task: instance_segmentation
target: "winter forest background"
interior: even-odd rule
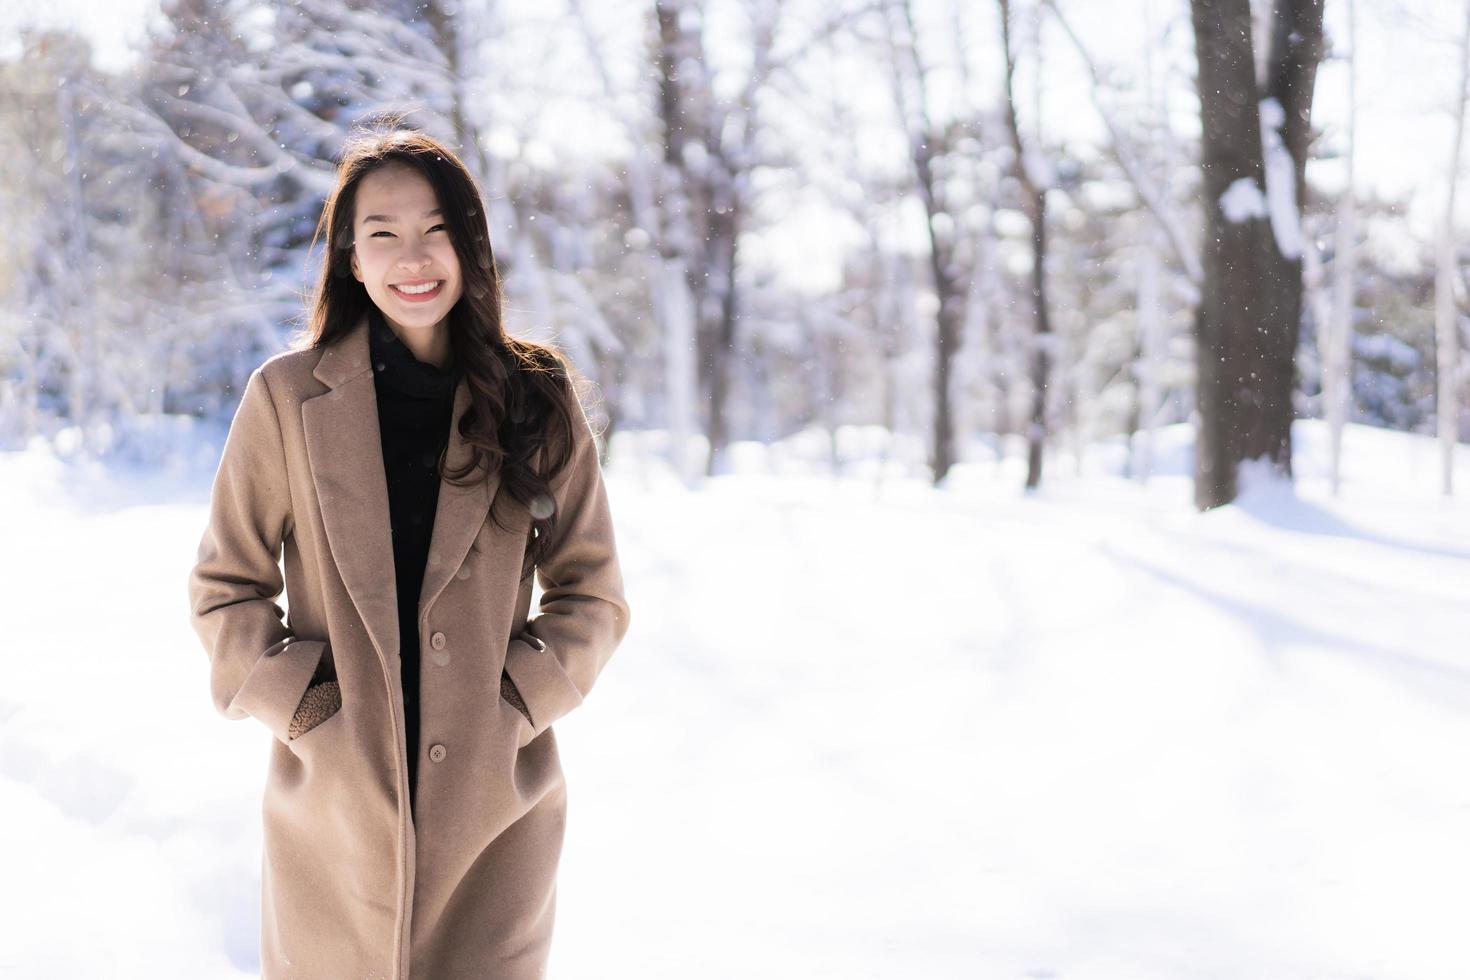
[[[248,373],[295,334],[319,255],[308,252],[339,149],[353,124],[390,109],[458,148],[485,191],[511,332],[559,343],[591,380],[633,613],[630,634],[585,706],[557,726],[571,790],[553,977],[869,977],[1457,979],[1469,976],[1470,803],[1470,448],[1470,195],[1463,190],[1470,16],[1467,0],[541,0],[117,0],[0,7],[0,540],[5,541],[0,759],[0,977],[240,977],[258,972],[259,796],[266,732],[215,717],[182,593],[224,433]]]
[[[1442,4],[1365,0],[1319,3],[1131,3],[1125,16],[1048,0],[972,4],[886,0],[851,3],[451,4],[240,1],[151,6],[126,67],[101,68],[87,37],[20,23],[0,65],[6,259],[0,285],[0,435],[13,447],[37,433],[89,452],[165,453],[189,419],[229,414],[240,379],[298,324],[313,256],[306,252],[342,139],[354,121],[379,108],[412,108],[411,122],[459,145],[491,199],[493,241],[518,331],[560,341],[601,385],[608,431],[665,429],[667,456],[686,477],[720,472],[731,441],[770,442],[805,429],[829,436],[832,466],[845,459],[844,433],[877,426],[905,467],[940,482],[957,460],[1022,453],[1030,487],[1045,479],[1045,460],[1111,438],[1127,441],[1129,472],[1146,478],[1154,430],[1193,419],[1201,436],[1201,506],[1232,499],[1235,462],[1263,457],[1286,470],[1293,417],[1391,428],[1466,440],[1466,264],[1452,219],[1465,105],[1465,28]],[[1410,53],[1422,65],[1401,109],[1421,122],[1402,155],[1443,160],[1423,181],[1390,196],[1357,177],[1355,156],[1401,131],[1359,132],[1360,105],[1379,117],[1389,63]],[[1366,86],[1353,54],[1359,33],[1371,52]],[[1321,90],[1335,111],[1323,122],[1311,109]]]

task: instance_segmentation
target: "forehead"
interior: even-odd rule
[[[401,221],[412,221],[422,217],[423,213],[440,206],[432,186],[422,173],[410,167],[399,164],[392,164],[378,168],[362,178],[358,187],[355,220],[360,223],[369,215],[386,215]]]

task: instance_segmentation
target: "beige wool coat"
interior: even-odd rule
[[[518,581],[528,543],[529,513],[507,495],[495,506],[512,534],[487,519],[500,476],[466,489],[442,481],[419,605],[422,713],[415,807],[409,807],[397,611],[388,501],[365,317],[325,349],[282,351],[251,372],[228,435],[211,494],[208,520],[188,582],[191,621],[208,655],[213,703],[227,719],[257,718],[273,732],[263,804],[262,969],[263,980],[528,980],[545,977],[566,815],[566,790],[553,724],[582,703],[631,622],[594,436],[578,412],[571,461],[551,487],[558,520],[548,558],[538,566],[539,615],[528,619],[532,585]],[[341,708],[293,740],[289,722],[315,674],[337,678]],[[454,468],[470,457],[456,424],[470,402],[463,379],[455,391],[447,463]],[[514,680],[532,720],[499,694],[502,669]],[[289,616],[275,601],[285,587]]]

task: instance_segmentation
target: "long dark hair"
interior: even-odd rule
[[[467,379],[471,401],[458,427],[473,453],[464,469],[448,472],[443,448],[435,472],[459,486],[469,485],[501,468],[502,490],[522,506],[530,520],[527,527],[511,529],[492,511],[492,517],[503,530],[525,530],[533,536],[522,571],[523,580],[544,556],[557,520],[550,485],[570,459],[572,424],[580,425],[581,403],[577,393],[586,381],[557,347],[509,336],[503,328],[501,280],[490,242],[484,202],[476,181],[455,152],[423,131],[403,126],[400,114],[375,117],[351,131],[342,148],[336,185],[328,198],[312,240],[312,251],[324,234],[329,244],[309,306],[302,348],[322,347],[351,330],[374,302],[351,271],[354,213],[359,182],[369,173],[389,163],[404,163],[420,171],[436,191],[460,264],[464,293],[447,316],[454,366]],[[531,464],[538,449],[544,449],[539,473]]]

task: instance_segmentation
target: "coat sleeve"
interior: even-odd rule
[[[223,716],[236,721],[251,715],[265,724],[279,740],[288,742],[291,719],[323,656],[325,641],[295,637],[275,599],[284,591],[280,562],[282,543],[293,527],[285,458],[274,404],[261,367],[250,375],[240,404],[231,424],[211,492],[208,520],[188,582],[191,622],[210,660],[210,683],[214,705]]]
[[[539,735],[582,702],[630,626],[630,610],[625,595],[609,504],[594,438],[583,412],[574,416],[572,449],[568,463],[550,487],[557,517],[546,556],[535,571],[542,589],[538,615],[529,619],[523,632],[510,640],[504,669],[519,691],[529,713],[532,729]]]

